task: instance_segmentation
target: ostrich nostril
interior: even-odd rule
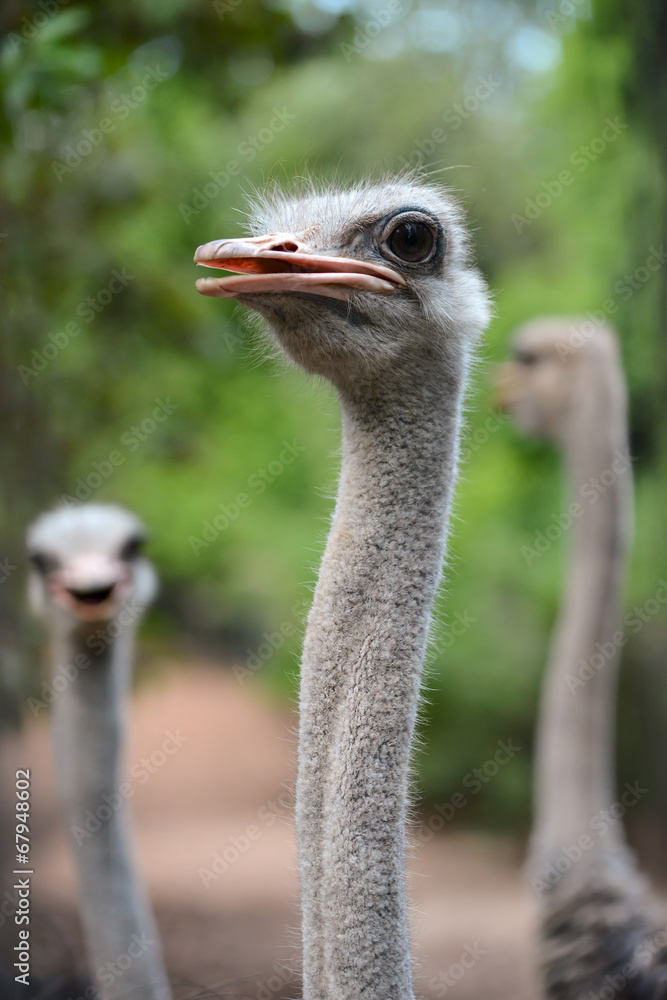
[[[283,243],[277,244],[272,247],[273,251],[292,252],[298,252],[298,245],[293,242],[288,241]]]

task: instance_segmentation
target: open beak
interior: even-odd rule
[[[222,278],[206,277],[196,281],[197,290],[204,295],[233,298],[243,296],[271,293],[306,293],[344,299],[353,291],[389,293],[406,284],[398,272],[388,266],[338,256],[322,256],[313,252],[301,241],[289,234],[272,234],[265,236],[237,240],[233,239],[213,241],[198,247],[194,259],[196,264],[230,271],[236,273]]]
[[[55,600],[64,608],[72,613],[80,621],[100,621],[112,617],[121,601],[129,595],[131,580],[128,568],[97,554],[92,553],[87,555],[83,555],[67,569],[53,574],[50,580],[50,589]]]

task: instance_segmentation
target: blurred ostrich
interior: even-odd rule
[[[33,612],[44,621],[50,640],[53,669],[65,682],[52,706],[52,728],[57,786],[77,874],[89,967],[102,1000],[131,996],[143,1000],[171,1000],[153,915],[135,861],[128,801],[121,798],[121,768],[135,632],[144,610],[155,594],[156,580],[152,566],[141,554],[145,530],[136,516],[118,506],[90,504],[75,508],[61,508],[41,516],[29,529],[27,539],[31,570],[28,591]],[[130,963],[119,975],[108,969],[124,955]]]
[[[405,886],[405,829],[410,753],[431,611],[445,551],[448,516],[456,472],[462,400],[471,350],[489,320],[489,302],[484,282],[472,266],[462,212],[448,192],[431,185],[402,179],[342,189],[308,190],[293,197],[274,190],[256,202],[250,224],[253,237],[211,242],[197,249],[196,263],[236,272],[236,276],[200,278],[196,287],[204,295],[231,297],[261,314],[286,356],[311,373],[328,378],[336,388],[342,409],[343,454],[338,501],[307,628],[301,672],[299,765],[296,812],[302,897],[305,1000],[409,1000],[413,997]]]
[[[544,681],[537,730],[534,825],[527,870],[541,907],[540,956],[544,994],[551,1000],[588,1000],[605,989],[621,1000],[656,1000],[667,995],[667,958],[659,954],[660,923],[625,841],[614,789],[614,720],[624,575],[630,536],[632,478],[628,448],[625,383],[615,334],[607,327],[588,332],[584,320],[544,319],[529,323],[516,334],[513,361],[500,368],[499,379],[500,402],[510,410],[522,430],[554,441],[563,452],[571,500],[563,525],[571,525],[571,557],[560,617],[555,631]],[[626,789],[621,798],[621,808],[631,803]]]

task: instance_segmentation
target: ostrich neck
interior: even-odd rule
[[[536,864],[574,844],[583,833],[596,839],[594,820],[601,810],[607,810],[614,802],[615,702],[621,630],[622,591],[627,550],[627,529],[631,499],[632,480],[623,407],[601,406],[596,418],[573,422],[573,431],[565,440],[564,451],[573,517],[570,544],[570,561],[561,613],[554,636],[543,687],[539,719],[535,785],[536,825],[532,848]],[[598,845],[600,850],[617,847],[623,840],[620,824],[613,824]],[[590,428],[584,435],[580,427]]]
[[[409,1000],[413,995],[404,880],[406,806],[411,746],[431,612],[445,548],[447,520],[455,471],[464,371],[440,370],[436,361],[431,368],[382,386],[382,392],[340,392],[343,429],[343,457],[338,501],[309,620],[302,663],[300,706],[300,745],[297,807],[303,915],[305,1000]]]
[[[136,993],[146,1000],[170,1000],[171,996],[162,962],[161,949],[151,909],[134,859],[129,788],[121,769],[134,642],[134,628],[119,628],[115,619],[102,630],[103,640],[84,629],[67,634],[58,634],[53,638],[54,676],[66,678],[52,706],[52,728],[57,786],[78,880],[82,918],[93,985],[98,989],[101,1000],[113,1000]]]

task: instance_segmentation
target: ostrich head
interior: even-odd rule
[[[498,403],[512,413],[520,429],[527,433],[561,444],[577,433],[577,428],[591,427],[591,420],[603,421],[611,399],[624,391],[616,336],[609,327],[599,326],[583,318],[546,318],[529,322],[518,330],[513,340],[513,359],[499,367],[497,377]]]
[[[195,263],[237,273],[231,276],[200,278],[196,287],[204,295],[234,298],[263,315],[285,355],[307,370],[327,377],[340,386],[353,383],[360,378],[380,379],[393,368],[402,368],[411,356],[423,367],[436,355],[462,351],[484,330],[489,318],[488,296],[481,276],[470,266],[468,241],[461,210],[449,193],[431,184],[402,179],[376,184],[365,183],[346,190],[307,191],[291,197],[275,189],[251,205],[249,238],[216,240],[197,248]]]
[[[108,621],[120,612],[123,604],[129,601],[141,611],[153,599],[156,588],[156,578],[151,563],[140,553],[145,540],[145,530],[138,517],[119,506],[88,504],[77,507],[63,507],[40,516],[27,531],[27,546],[30,563],[29,596],[33,612],[43,619],[73,628],[82,623]]]

